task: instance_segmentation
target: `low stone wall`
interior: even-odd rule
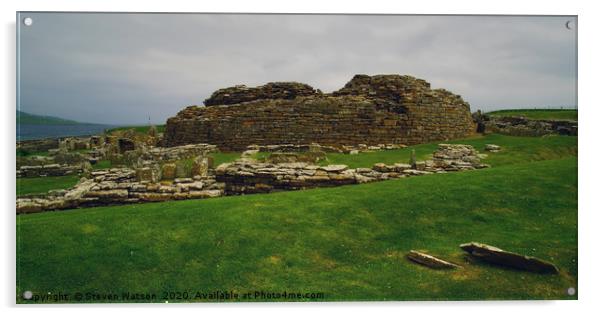
[[[45,196],[17,198],[17,214],[33,213],[45,211],[75,208],[173,200],[196,199],[251,193],[265,193],[282,190],[293,190],[364,183],[404,177],[468,170],[489,167],[479,161],[481,156],[471,145],[440,144],[438,150],[433,153],[433,159],[421,162],[417,162],[413,165],[400,163],[389,165],[378,163],[371,168],[360,168],[350,169],[344,165],[319,166],[306,163],[284,163],[278,164],[262,163],[246,158],[240,159],[233,163],[223,164],[215,168],[215,177],[206,170],[206,157],[198,157],[197,168],[204,169],[192,178],[177,178],[172,181],[154,182],[152,168],[144,167],[137,170],[126,168],[118,168],[90,172],[90,179],[83,178],[76,186],[68,190],[54,190]]]
[[[84,179],[70,190],[54,191],[46,196],[38,198],[17,198],[17,214],[32,213],[54,210],[68,209],[82,207],[100,206],[159,201],[208,198],[221,196],[223,192],[223,184],[217,183],[213,176],[177,179],[172,182],[154,183],[147,181],[138,181],[136,171],[125,168],[91,172],[91,179]]]
[[[555,134],[564,135],[577,136],[578,132],[578,124],[576,121],[558,120],[534,120],[521,117],[489,117],[482,121],[485,132],[496,133],[514,136],[539,136]]]
[[[24,157],[20,156],[16,156],[16,169],[18,170],[23,166],[39,166],[46,165],[55,164],[54,158],[53,157],[43,156],[28,156]]]
[[[49,164],[47,165],[39,165],[21,166],[16,172],[17,178],[22,177],[35,177],[58,176],[62,176],[76,174],[80,174],[84,171],[84,167],[80,165],[56,164]]]
[[[356,146],[327,146],[314,143],[312,144],[298,144],[300,145],[290,144],[266,145],[265,146],[257,145],[249,145],[246,150],[256,150],[260,152],[285,152],[289,153],[294,152],[303,152],[320,151],[328,153],[342,153],[361,152],[379,150],[389,150],[398,149],[406,147],[405,145],[397,144],[379,144],[371,146],[364,144],[359,144]]]
[[[58,148],[64,150],[77,150],[90,149],[91,143],[90,137],[68,137],[60,140],[59,139]]]
[[[52,149],[58,148],[59,144],[59,139],[55,138],[53,139],[29,140],[16,141],[16,148],[25,151],[31,152],[46,151]]]
[[[217,146],[203,143],[199,144],[193,144],[174,147],[156,147],[152,148],[145,152],[141,155],[142,159],[146,160],[161,161],[171,161],[192,158],[202,156],[207,156],[207,154],[212,153],[217,151]]]
[[[336,186],[350,184],[356,184],[389,179],[453,171],[469,170],[488,167],[488,165],[481,164],[478,152],[470,145],[439,144],[439,148],[433,155],[433,159],[423,162],[417,162],[415,166],[399,163],[394,165],[376,164],[371,168],[362,168],[350,169],[344,165],[317,166],[304,163],[285,163],[279,164],[261,163],[247,159],[241,159],[235,162],[218,166],[215,171],[217,181],[225,183],[225,194],[265,193],[282,190],[296,190],[308,188]]]

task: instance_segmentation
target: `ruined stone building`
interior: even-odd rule
[[[207,143],[216,145],[223,151],[243,151],[248,145],[293,144],[317,143],[331,146],[352,145],[403,144],[407,145],[465,137],[474,132],[475,126],[471,117],[470,106],[460,96],[443,89],[431,89],[430,84],[424,80],[409,76],[393,75],[356,75],[341,89],[330,94],[324,94],[308,85],[294,82],[269,83],[255,88],[237,86],[218,90],[204,102],[205,106],[190,106],[181,111],[174,117],[168,119],[164,139],[164,146],[173,146],[197,143]]]

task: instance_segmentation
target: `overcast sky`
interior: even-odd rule
[[[33,18],[32,26],[20,26],[20,110],[31,113],[56,116],[87,122],[121,124],[138,124],[147,122],[162,123],[187,105],[200,104],[216,89],[239,84],[253,86],[272,81],[300,81],[327,92],[339,89],[356,74],[408,74],[427,80],[433,88],[445,88],[460,95],[470,103],[472,111],[524,107],[575,107],[576,97],[576,19],[572,17],[443,16],[246,15],[166,14],[122,14],[33,13],[21,15]],[[572,30],[564,26],[570,19]]]

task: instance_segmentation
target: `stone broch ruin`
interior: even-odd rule
[[[27,197],[17,199],[17,213],[21,214],[71,208],[175,200],[209,198],[222,196],[255,193],[268,193],[276,191],[338,186],[439,173],[479,169],[489,167],[479,161],[481,156],[471,145],[453,144],[441,144],[431,160],[414,162],[414,165],[399,163],[392,165],[377,163],[371,168],[359,168],[351,169],[344,165],[334,165],[320,166],[304,162],[269,163],[243,157],[234,162],[221,164],[214,169],[209,169],[207,158],[199,159],[199,167],[194,169],[192,178],[175,178],[175,164],[163,164],[160,171],[154,172],[154,162],[176,153],[184,155],[192,151],[198,151],[201,158],[213,150],[214,145],[198,144],[159,150],[139,168],[115,168],[91,172],[88,178],[83,177],[76,186],[68,190],[56,190],[43,197]]]
[[[397,149],[413,144],[465,137],[476,131],[469,105],[461,97],[443,89],[431,89],[429,82],[409,76],[391,75],[357,75],[340,90],[326,95],[308,85],[294,82],[272,83],[253,88],[238,86],[217,90],[204,102],[206,107],[190,106],[168,120],[164,136],[151,128],[148,135],[141,137],[127,130],[118,136],[113,135],[95,136],[85,139],[68,138],[58,142],[58,148],[48,148],[49,156],[24,159],[17,167],[17,177],[49,176],[78,173],[82,179],[72,189],[51,191],[46,194],[20,197],[17,201],[17,214],[81,207],[214,197],[229,195],[269,192],[353,184],[438,173],[468,170],[487,167],[479,162],[482,155],[469,145],[441,144],[431,160],[416,161],[413,155],[409,163],[384,164],[378,163],[369,168],[350,168],[344,165],[319,165],[329,151],[352,155],[360,152]],[[240,159],[214,167],[210,153],[218,151],[244,151]],[[92,171],[89,164],[102,159],[111,161],[112,168]],[[268,157],[258,161],[255,155],[260,152],[269,153]],[[80,149],[90,150],[86,157],[72,151]],[[192,161],[190,169],[182,164],[183,160]]]
[[[443,89],[431,89],[430,84],[424,80],[409,76],[391,75],[357,75],[341,89],[329,94],[325,94],[305,84],[297,83],[269,83],[263,86],[252,88],[240,86],[217,90],[205,102],[205,107],[189,106],[167,121],[164,146],[173,146],[197,143],[207,143],[217,145],[220,150],[227,151],[244,150],[248,145],[297,144],[315,143],[334,146],[351,145],[403,144],[408,145],[465,137],[474,132],[475,126],[471,116],[469,105],[460,96]]]
[[[20,214],[83,207],[204,198],[358,184],[392,179],[487,168],[479,160],[485,156],[467,144],[440,144],[429,160],[417,161],[413,150],[408,163],[383,164],[378,162],[370,168],[350,168],[345,165],[319,165],[326,157],[326,152],[354,155],[360,152],[397,149],[414,144],[465,137],[479,129],[514,135],[577,134],[576,122],[534,121],[523,118],[490,118],[478,112],[473,119],[469,106],[461,97],[443,89],[431,89],[429,82],[409,76],[389,75],[357,75],[340,90],[326,94],[305,84],[290,82],[270,83],[257,87],[236,86],[218,90],[204,102],[205,107],[191,106],[169,119],[162,140],[157,130],[151,127],[147,136],[139,137],[132,131],[127,131],[117,137],[113,135],[45,141],[25,142],[17,145],[23,150],[48,150],[48,156],[35,156],[17,160],[17,177],[40,177],[78,174],[81,178],[74,187],[64,190],[52,190],[45,194],[22,196],[17,199],[16,212]],[[495,264],[540,273],[560,273],[556,265],[543,260],[507,251],[485,244],[471,242],[459,246],[473,258]],[[435,269],[456,269],[462,266],[423,252],[411,250],[406,257],[413,262]],[[237,161],[214,166],[211,152],[224,151],[244,151]],[[108,159],[114,167],[93,171],[90,165],[101,159]],[[486,144],[485,150],[492,153],[502,150],[501,146]],[[257,159],[259,152],[270,153],[266,158]],[[81,149],[88,150],[86,155],[73,152]],[[191,162],[189,167],[183,161]]]

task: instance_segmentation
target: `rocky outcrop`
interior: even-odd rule
[[[558,268],[553,264],[537,258],[522,255],[511,252],[505,251],[499,248],[484,244],[475,242],[472,242],[460,245],[460,248],[467,252],[472,256],[481,260],[495,264],[514,268],[524,270],[541,273],[559,273]]]
[[[362,144],[373,146],[381,144],[408,145],[464,137],[474,132],[475,126],[472,120],[468,103],[464,102],[461,97],[441,89],[431,89],[426,81],[408,76],[389,75],[371,76],[360,75],[355,77],[342,89],[332,94],[322,94],[310,93],[309,88],[290,97],[258,97],[259,93],[241,96],[232,92],[217,91],[206,105],[230,104],[204,107],[192,106],[186,108],[168,120],[163,141],[166,146],[202,143],[216,144],[221,150],[241,151],[250,145],[292,144],[296,145],[318,143],[324,146],[355,146]]]
[[[266,99],[293,99],[299,96],[308,96],[317,94],[317,91],[310,86],[306,84],[294,82],[272,82],[261,86],[255,87],[248,87],[244,85],[240,85],[232,87],[217,90],[207,99],[203,102],[206,106],[223,105],[235,104],[257,100]]]

